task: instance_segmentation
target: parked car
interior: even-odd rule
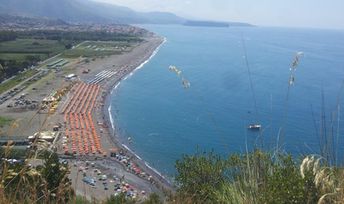
[[[95,182],[97,182],[92,178],[88,177],[84,177],[83,179],[83,183],[84,182],[89,185],[94,186],[95,186]]]

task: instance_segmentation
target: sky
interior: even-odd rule
[[[171,12],[183,17],[200,20],[230,21],[243,22],[249,23],[262,26],[302,27],[325,28],[344,29],[344,0],[95,0],[129,7],[138,11],[160,11]]]

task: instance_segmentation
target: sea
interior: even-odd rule
[[[110,112],[115,130],[120,134],[120,140],[151,167],[168,177],[176,175],[175,162],[185,155],[212,151],[225,157],[233,153],[245,153],[259,147],[271,151],[285,151],[297,157],[307,154],[320,154],[323,144],[329,146],[338,163],[344,160],[344,90],[343,86],[344,76],[344,31],[298,28],[256,27],[233,27],[225,28],[203,27],[190,27],[178,25],[144,25],[143,27],[165,38],[165,42],[150,59],[112,91]],[[253,131],[246,128],[251,124],[262,124],[262,131]],[[298,66],[290,69],[297,53],[300,55]],[[181,73],[168,69],[171,65],[176,67]],[[330,139],[324,141],[325,136]]]

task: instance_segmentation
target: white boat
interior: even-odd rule
[[[248,127],[248,129],[253,130],[260,130],[262,126],[259,124],[250,124]]]

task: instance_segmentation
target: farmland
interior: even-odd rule
[[[52,54],[60,52],[65,49],[65,47],[62,43],[55,40],[32,39],[31,39],[17,39],[13,41],[9,41],[1,42],[0,45],[0,52],[3,53],[29,53],[27,54],[33,53]]]
[[[15,75],[19,72],[23,71],[27,68],[37,64],[39,62],[57,54],[65,50],[65,45],[57,40],[33,39],[16,39],[16,40],[0,42],[0,64],[4,68],[0,70],[0,82],[5,79],[9,78]]]

